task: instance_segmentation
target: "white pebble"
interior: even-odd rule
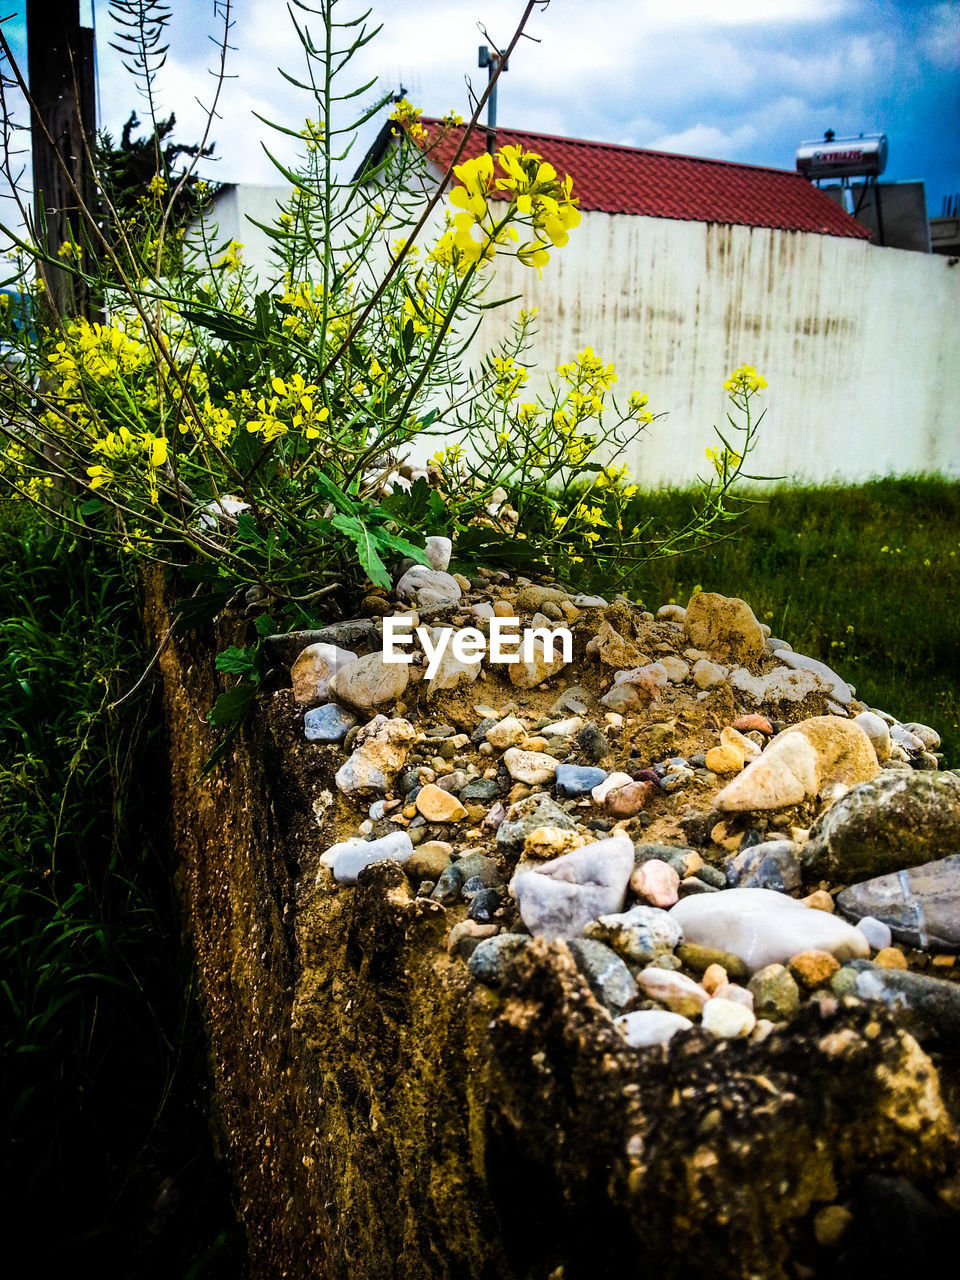
[[[892,941],[892,933],[890,928],[887,924],[872,916],[865,916],[859,920],[855,926],[865,938],[872,949],[879,950],[890,946]]]
[[[756,1024],[756,1019],[752,1011],[743,1004],[724,998],[712,998],[704,1006],[701,1019],[703,1027],[712,1034],[722,1039],[746,1037],[752,1032]]]

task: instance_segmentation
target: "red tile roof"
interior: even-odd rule
[[[854,238],[869,238],[871,233],[798,173],[745,164],[701,158],[497,127],[497,146],[518,145],[538,153],[561,173],[573,175],[573,191],[582,210],[783,229]],[[439,121],[424,117],[422,122],[436,142],[430,148],[430,158],[444,170],[455,152],[462,130],[454,129],[437,137]],[[486,131],[479,127],[468,141],[464,159],[476,157],[485,146]]]

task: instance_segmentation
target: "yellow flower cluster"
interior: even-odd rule
[[[735,369],[724,383],[724,389],[732,394],[757,394],[769,385],[767,381],[759,374],[753,366],[744,365]]]
[[[231,239],[221,256],[211,262],[211,267],[215,270],[222,270],[229,274],[238,270],[242,264],[241,255],[243,244],[235,240]]]
[[[731,449],[726,447],[721,450],[715,447],[710,447],[705,450],[705,456],[712,464],[717,474],[723,476],[736,469],[742,460],[742,455]]]
[[[505,403],[514,398],[527,379],[527,371],[525,367],[517,363],[513,357],[508,355],[492,357],[491,362],[491,369],[495,377],[494,394]]]
[[[498,249],[512,243],[519,245],[514,253],[523,264],[540,271],[549,259],[549,247],[566,245],[570,230],[580,223],[580,214],[572,195],[572,180],[569,175],[561,180],[553,167],[537,154],[508,145],[496,153],[501,175],[496,175],[493,157],[485,152],[454,167],[454,174],[460,183],[450,194],[450,204],[460,211],[453,216],[454,228],[443,233],[431,256],[443,265],[454,265],[461,275],[474,264],[493,260]],[[500,218],[491,209],[491,199],[498,190],[510,198],[506,211]],[[521,244],[514,221],[533,230],[533,238]]]
[[[266,443],[282,438],[292,431],[309,440],[320,439],[322,426],[330,417],[329,409],[318,401],[319,387],[306,383],[301,375],[295,373],[287,380],[275,376],[271,382],[272,397],[256,396],[248,389],[227,395],[240,418],[244,420],[247,432],[261,436]]]
[[[415,143],[423,143],[426,139],[426,131],[419,118],[422,114],[422,108],[415,108],[405,99],[401,99],[397,104],[389,119],[398,123]],[[395,135],[400,131],[394,130]]]

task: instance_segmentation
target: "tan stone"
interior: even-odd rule
[[[706,753],[706,766],[708,770],[718,774],[735,774],[740,772],[744,763],[744,755],[740,750],[729,745],[711,747]]]
[[[825,985],[840,968],[839,961],[829,952],[817,949],[809,949],[792,957],[789,962],[790,971],[799,984],[809,990]]]
[[[684,624],[684,635],[692,646],[710,653],[712,657],[743,663],[749,662],[761,655],[764,640],[760,625],[749,606],[739,598],[728,598],[716,593],[700,592],[693,596],[687,606]]]
[[[619,670],[628,670],[647,665],[650,659],[642,653],[634,642],[625,638],[616,631],[605,617],[597,637],[599,658],[605,664]]]
[[[403,694],[408,682],[408,666],[401,663],[385,663],[379,650],[338,669],[329,681],[329,694],[335,700],[357,711],[370,711],[396,701]]]
[[[718,989],[728,984],[728,974],[721,964],[711,963],[704,972],[701,979],[701,984],[708,995],[714,995]]]
[[[537,785],[552,781],[556,772],[557,760],[541,753],[524,751],[512,746],[504,754],[503,760],[509,774],[515,781],[531,785]]]
[[[606,814],[617,819],[630,818],[641,811],[654,791],[654,786],[648,781],[632,781],[622,786],[608,791],[604,798],[604,810]]]
[[[458,822],[468,816],[466,808],[455,796],[433,783],[429,783],[418,792],[415,803],[418,811],[427,821],[443,823]]]
[[[354,653],[329,643],[317,643],[304,648],[294,662],[290,671],[295,701],[302,706],[313,706],[325,702],[328,697],[330,680],[336,671],[357,661],[359,657]]]
[[[874,962],[882,968],[904,970],[908,968],[906,959],[902,951],[898,948],[891,946],[880,949],[874,957]]]
[[[806,897],[800,900],[805,905],[811,908],[827,912],[831,914],[835,912],[835,905],[834,900],[831,894],[825,890],[816,890]]]
[[[525,856],[544,860],[554,858],[586,845],[587,838],[579,832],[555,827],[543,826],[532,830],[525,839],[523,852]]]

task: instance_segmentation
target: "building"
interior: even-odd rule
[[[624,460],[646,485],[690,483],[705,468],[704,449],[714,443],[713,423],[727,429],[723,378],[739,363],[754,364],[769,381],[766,419],[749,470],[760,475],[813,482],[852,481],[885,474],[960,473],[960,277],[950,258],[872,245],[869,230],[797,173],[501,128],[495,145],[522,145],[571,175],[584,217],[565,248],[555,251],[541,279],[513,259],[498,257],[496,289],[501,296],[523,293],[525,306],[538,306],[540,327],[533,353],[542,378],[586,345],[617,367],[624,399],[634,387],[648,392],[650,407],[667,415],[651,425]],[[502,335],[511,318],[505,308],[488,313],[479,340],[486,349]],[[450,133],[429,153],[434,177],[439,182],[458,139]],[[242,188],[234,188],[236,231],[217,210],[222,231],[244,241]],[[387,125],[369,153],[373,161],[393,139]],[[466,155],[477,154],[487,140],[482,128],[469,140]]]

